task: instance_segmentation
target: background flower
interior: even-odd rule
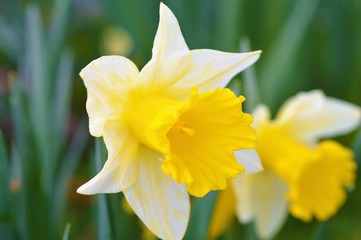
[[[238,219],[243,222],[255,221],[256,232],[262,238],[270,238],[278,232],[286,219],[288,209],[292,215],[305,221],[309,221],[314,218],[324,221],[333,216],[344,202],[346,198],[346,188],[352,188],[355,180],[356,164],[352,150],[344,147],[335,141],[320,139],[347,133],[358,127],[361,121],[361,111],[360,107],[332,98],[328,98],[320,91],[313,91],[306,93],[300,93],[286,102],[282,107],[274,120],[270,120],[270,114],[267,106],[260,106],[254,111],[255,119],[254,125],[257,130],[258,140],[256,148],[265,170],[263,172],[250,177],[240,176],[233,180],[234,191],[236,195],[236,210]]]

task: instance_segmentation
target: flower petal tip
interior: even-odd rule
[[[356,116],[358,120],[358,124],[357,124],[358,126],[361,122],[361,109],[359,106],[355,111],[355,116]]]
[[[164,13],[168,14],[171,13],[173,15],[172,11],[169,9],[167,5],[166,5],[162,2],[160,2],[160,13],[161,17]]]
[[[93,186],[89,186],[88,182],[84,184],[79,187],[76,191],[78,193],[84,195],[91,195],[99,193],[99,192],[94,191],[94,188],[91,187]]]
[[[258,51],[254,51],[250,52],[251,56],[251,57],[255,57],[257,61],[258,59],[261,55],[262,54],[262,50],[256,50]]]
[[[86,186],[85,188],[84,185],[80,186],[76,191],[77,193],[85,195],[90,195],[90,193],[86,190]]]
[[[258,51],[247,52],[243,53],[239,53],[242,58],[242,62],[247,61],[248,63],[245,68],[248,67],[257,61],[260,57],[262,52],[261,50],[256,50]]]

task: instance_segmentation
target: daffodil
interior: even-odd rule
[[[163,239],[181,239],[185,232],[190,213],[189,193],[200,198],[212,190],[226,189],[228,180],[243,172],[260,170],[260,164],[236,159],[235,153],[242,149],[255,148],[255,131],[250,125],[253,120],[252,116],[242,112],[242,104],[244,97],[236,97],[231,90],[224,88],[233,76],[259,59],[260,51],[245,53],[226,53],[213,50],[189,50],[184,40],[175,17],[165,5],[160,4],[160,21],[154,42],[151,59],[141,71],[129,60],[120,56],[106,56],[95,60],[83,69],[80,74],[84,81],[88,95],[86,106],[89,117],[90,133],[96,137],[103,137],[108,153],[108,158],[102,170],[92,179],[79,188],[78,192],[84,194],[109,193],[123,192],[127,201],[136,214],[153,233]]]
[[[236,214],[239,220],[245,223],[254,221],[257,235],[261,238],[265,239],[273,237],[281,227],[289,212],[295,217],[307,222],[314,218],[323,221],[328,219],[336,213],[346,199],[346,190],[354,185],[356,165],[352,151],[336,142],[327,138],[347,133],[354,129],[360,124],[361,112],[359,107],[346,102],[325,96],[322,91],[315,90],[307,93],[300,93],[286,102],[281,109],[274,120],[270,120],[270,114],[267,106],[259,106],[254,113],[255,121],[253,126],[257,129],[257,150],[265,171],[256,174],[239,176],[232,180],[236,201]],[[246,152],[240,154],[247,158]]]

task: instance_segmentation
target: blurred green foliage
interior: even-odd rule
[[[133,42],[125,54],[141,67],[150,59],[152,44],[158,22],[159,0],[31,0],[5,0],[0,2],[0,129],[0,239],[115,239],[140,239],[142,228],[135,216],[127,214],[121,204],[122,194],[87,197],[78,195],[75,190],[101,167],[106,157],[103,144],[100,140],[88,142],[87,120],[85,110],[85,89],[77,73],[93,59],[106,54],[117,54],[104,47],[104,36],[109,28],[120,28]],[[357,0],[294,0],[166,0],[165,4],[169,6],[178,18],[184,36],[190,48],[210,48],[226,51],[239,52],[241,47],[241,39],[249,39],[248,49],[263,50],[262,58],[245,74],[238,77],[232,82],[233,90],[242,92],[251,102],[250,107],[261,101],[269,105],[274,112],[284,100],[298,92],[318,88],[324,90],[326,94],[361,105],[361,2]],[[319,222],[303,223],[290,217],[286,225],[276,239],[309,239],[317,237],[328,239],[358,239],[361,234],[360,222],[361,210],[361,191],[358,187],[361,183],[359,179],[347,202],[337,216],[321,227]],[[204,199],[201,203],[196,200],[192,212],[191,224],[186,236],[203,239],[206,234],[209,218],[216,193]],[[252,239],[254,235],[235,222],[221,239],[234,239],[242,236]],[[358,134],[339,139],[346,145],[354,148],[357,160],[361,158],[361,135],[359,129]],[[124,38],[118,36],[120,45],[124,43]]]

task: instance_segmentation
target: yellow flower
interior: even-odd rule
[[[245,223],[254,221],[258,236],[262,238],[270,238],[275,235],[285,221],[288,211],[294,216],[304,221],[309,221],[315,218],[321,221],[326,220],[333,216],[344,202],[346,198],[345,188],[353,187],[355,176],[356,164],[353,158],[353,152],[332,140],[319,140],[347,133],[354,129],[360,124],[361,114],[360,108],[346,102],[327,97],[320,91],[312,91],[307,93],[300,93],[283,105],[275,120],[271,121],[269,111],[266,106],[261,106],[256,109],[254,114],[255,118],[254,126],[257,131],[257,151],[265,170],[258,174],[240,176],[232,180],[234,190],[236,198],[236,214],[239,220]]]
[[[237,97],[228,89],[224,88],[233,76],[255,62],[259,57],[260,51],[248,53],[226,53],[213,50],[189,50],[182,36],[176,18],[165,5],[160,5],[160,22],[155,38],[152,53],[152,58],[140,72],[130,60],[119,56],[107,56],[94,60],[80,72],[88,92],[87,106],[90,132],[94,137],[103,137],[108,151],[108,158],[102,170],[92,179],[78,189],[78,193],[87,194],[123,192],[129,204],[137,215],[154,234],[161,238],[170,239],[181,239],[185,232],[189,217],[190,206],[188,193],[201,198],[211,190],[226,189],[228,180],[245,171],[249,165],[253,172],[259,170],[260,163],[237,160],[234,153],[243,149],[255,147],[255,131],[250,125],[253,120],[252,116],[242,112],[242,103],[245,97]]]

